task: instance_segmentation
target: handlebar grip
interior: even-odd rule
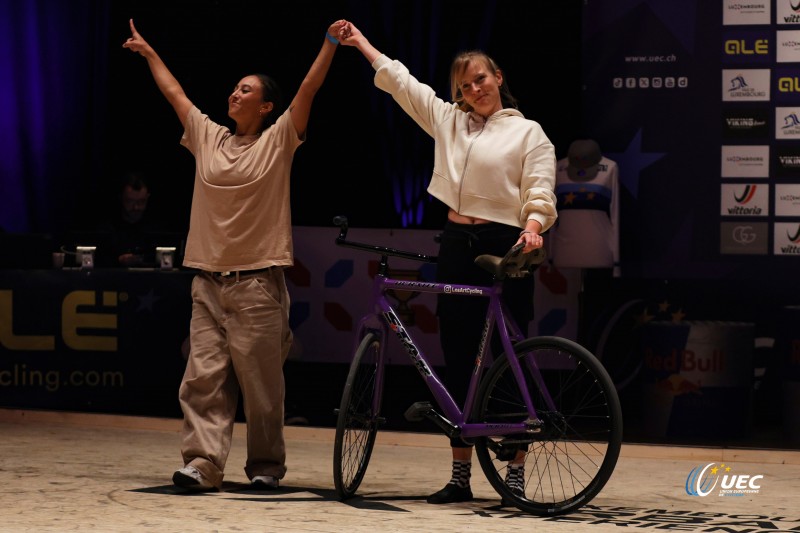
[[[348,230],[348,221],[346,216],[339,215],[334,217],[333,222],[335,225],[339,227],[339,234],[337,238],[337,245],[345,241],[347,236]]]

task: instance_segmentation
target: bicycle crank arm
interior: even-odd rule
[[[420,421],[424,419],[428,419],[436,425],[450,438],[456,437],[460,435],[460,429],[434,410],[430,402],[416,402],[406,410],[404,415],[407,421]]]

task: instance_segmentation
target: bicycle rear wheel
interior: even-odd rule
[[[544,422],[540,432],[477,438],[476,452],[485,475],[502,498],[504,505],[509,504],[536,515],[553,515],[571,512],[586,504],[599,493],[610,477],[616,465],[622,443],[622,415],[616,388],[602,365],[588,350],[569,340],[556,337],[537,337],[517,343],[513,356],[518,359],[538,417]],[[492,366],[483,381],[477,397],[475,421],[487,423],[507,423],[524,421],[529,417],[507,356],[503,355]],[[510,462],[523,467],[508,479]],[[541,380],[536,379],[534,367],[538,367]]]
[[[340,499],[346,499],[353,496],[363,480],[371,455],[380,421],[379,414],[382,396],[382,384],[379,379],[381,340],[377,334],[370,332],[363,339],[356,350],[350,366],[339,409],[335,436],[333,473],[336,492]]]

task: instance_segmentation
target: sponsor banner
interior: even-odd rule
[[[0,406],[102,412],[151,416],[181,416],[176,394],[185,368],[184,342],[189,335],[192,271],[172,271],[112,269],[80,270],[76,267],[59,270],[0,270],[0,321],[5,325],[0,330]]]
[[[721,184],[721,216],[744,216],[748,217],[769,216],[769,186],[765,184],[749,184]]]
[[[775,20],[778,25],[789,25],[800,24],[800,4],[794,0],[776,0],[775,7]]]
[[[800,102],[800,65],[789,67],[785,66],[780,68],[773,69],[773,100],[777,103],[795,103]]]
[[[774,224],[774,246],[773,253],[776,255],[785,255],[800,256],[800,222],[778,222]]]
[[[716,234],[723,222],[754,221],[766,223],[765,237],[758,242],[759,250],[747,248],[744,253],[763,253],[781,274],[792,267],[781,259],[772,258],[774,222],[796,219],[775,215],[775,184],[800,183],[800,141],[800,126],[794,127],[795,116],[800,124],[800,53],[794,61],[793,39],[800,36],[800,0],[720,0],[698,0],[687,4],[664,1],[632,2],[593,0],[583,3],[581,66],[583,114],[581,122],[588,138],[596,138],[609,158],[619,162],[621,183],[632,196],[627,219],[637,227],[664,234],[660,238],[624,245],[623,273],[639,270],[643,278],[666,276],[717,277],[720,268],[729,269],[737,279],[755,279],[764,271],[764,263],[739,260],[746,256],[720,255],[720,239]],[[757,184],[755,194],[766,193],[759,216],[727,197],[735,213],[720,214],[720,206],[707,200],[719,194],[721,184]],[[706,199],[680,212],[681,222],[665,229],[652,206],[669,210],[676,190],[693,190]],[[692,76],[687,91],[657,85],[655,78],[670,76]],[[667,257],[678,254],[687,259],[671,270],[664,269]],[[654,243],[667,237],[678,249],[667,252]],[[679,228],[699,224],[709,230],[680,234]],[[742,252],[742,245],[721,244],[730,254]],[[696,151],[712,157],[684,157]],[[798,111],[777,115],[779,107]],[[634,241],[622,228],[621,239]],[[714,150],[720,150],[720,161],[715,160]],[[781,46],[781,62],[777,62],[779,42]],[[630,39],[618,40],[623,33]]]
[[[723,0],[723,25],[766,25],[771,23],[771,4],[772,0],[740,1],[742,0]]]
[[[758,109],[727,109],[723,110],[722,130],[724,139],[764,139],[768,138],[770,134],[769,115],[766,109],[756,108]]]
[[[800,146],[778,146],[775,169],[776,176],[783,177],[800,177]]]
[[[768,255],[768,236],[769,228],[767,222],[751,222],[722,222],[720,226],[720,254],[733,254]]]
[[[780,184],[775,186],[775,215],[783,217],[795,217],[800,218],[800,184]]]
[[[776,31],[776,62],[781,63],[800,62],[800,30],[793,30],[789,31]]]
[[[770,101],[770,69],[722,69],[722,101]]]
[[[655,437],[703,436],[720,438],[747,435],[750,416],[753,372],[752,367],[754,339],[754,324],[741,322],[697,321],[651,321],[643,326],[641,336],[643,363],[640,374],[643,414],[645,434]]]
[[[776,107],[775,112],[775,139],[800,139],[800,107]]]
[[[723,145],[721,151],[722,155],[721,160],[721,177],[726,178],[765,178],[769,176],[769,145],[753,145],[739,146]]]
[[[773,57],[770,35],[766,30],[757,31],[751,30],[731,30],[724,32],[722,44],[722,64],[748,63],[750,64],[769,63],[773,62]]]

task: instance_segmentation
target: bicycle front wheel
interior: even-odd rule
[[[542,426],[538,432],[476,438],[476,453],[487,479],[502,497],[503,503],[537,515],[553,515],[571,512],[586,504],[600,492],[612,474],[620,452],[622,439],[622,415],[616,388],[602,365],[588,350],[569,340],[557,337],[537,337],[517,343],[513,356],[520,362],[526,386]],[[489,370],[477,396],[476,421],[501,424],[526,421],[528,413],[507,355],[502,355]]]
[[[346,499],[353,496],[363,480],[373,448],[380,420],[379,414],[382,396],[382,384],[380,378],[381,341],[377,334],[370,332],[363,339],[356,350],[349,370],[338,413],[334,447],[334,480],[336,492],[340,499]]]

